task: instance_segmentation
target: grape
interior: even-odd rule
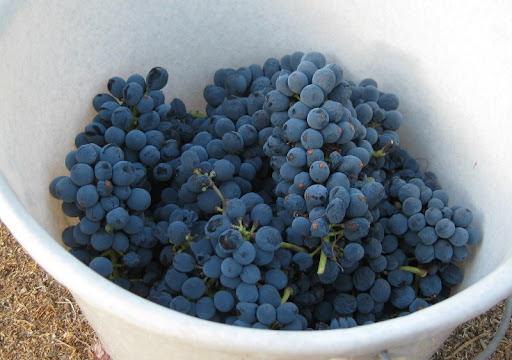
[[[468,235],[469,235],[467,243],[468,245],[472,245],[476,244],[481,240],[482,236],[481,232],[479,229],[470,226],[466,228]]]
[[[403,203],[407,198],[420,198],[420,193],[421,195],[420,189],[415,185],[410,183],[402,186],[398,191],[398,196],[399,200]]]
[[[151,204],[151,197],[148,191],[141,188],[133,188],[126,202],[127,206],[131,209],[135,211],[143,211],[147,209]]]
[[[290,90],[297,94],[300,94],[301,90],[309,83],[308,81],[308,77],[302,72],[298,71],[294,71],[288,76],[287,80],[287,84]]]
[[[311,108],[301,101],[299,101],[292,105],[288,111],[288,114],[289,118],[296,118],[301,120],[305,120],[307,119],[307,115],[311,109]],[[307,127],[307,123],[305,126]]]
[[[268,303],[269,304],[276,308],[280,305],[281,299],[281,297],[277,289],[273,286],[268,284],[263,284],[259,289],[259,293],[258,302],[260,305]]]
[[[425,219],[428,224],[432,226],[435,226],[439,220],[441,220],[443,215],[442,214],[441,210],[435,207],[429,207],[425,212]]]
[[[173,261],[173,265],[175,269],[181,272],[186,273],[190,272],[194,269],[196,264],[195,260],[190,254],[186,253],[179,253],[174,256]]]
[[[206,288],[204,282],[199,278],[195,277],[191,277],[184,281],[181,290],[184,296],[190,299],[194,300],[198,299],[202,296],[205,291]]]
[[[262,304],[257,308],[256,315],[259,322],[264,325],[271,325],[276,319],[276,309],[270,304],[266,303]]]
[[[330,172],[328,165],[323,161],[316,161],[310,166],[309,173],[311,178],[314,182],[319,183],[323,183],[329,178]]]
[[[426,225],[426,223],[425,216],[421,213],[415,213],[415,214],[408,218],[408,225],[409,229],[414,230],[412,231],[418,232],[422,230]]]
[[[257,231],[255,239],[256,244],[261,250],[268,251],[274,251],[278,249],[281,245],[282,239],[281,235],[278,230],[272,227],[268,226],[263,226]]]
[[[349,294],[343,294],[343,293],[337,295],[333,302],[334,309],[341,315],[344,316],[348,316],[352,314],[356,311],[357,307],[357,302],[355,297]]]
[[[315,71],[312,77],[312,84],[319,86],[323,90],[324,94],[328,94],[332,91],[336,84],[336,76],[334,72],[330,69],[326,67],[322,67]]]
[[[229,229],[220,234],[219,239],[219,244],[223,250],[227,253],[231,253],[237,250],[242,244],[243,240],[242,236],[239,231],[233,229]]]
[[[455,225],[451,220],[444,218],[443,218],[436,223],[435,227],[435,231],[436,233],[439,237],[447,239],[454,235],[455,231]]]
[[[216,279],[220,277],[221,273],[221,269],[222,259],[216,256],[212,256],[209,260],[204,263],[203,267],[203,271],[204,273],[207,277]]]
[[[301,61],[302,62],[306,61],[310,61],[315,64],[316,68],[321,68],[325,66],[326,64],[326,60],[324,55],[318,52],[314,51],[306,53],[302,56]]]
[[[278,112],[287,110],[289,106],[290,102],[289,98],[287,96],[276,90],[271,90],[265,97],[264,106],[269,109],[270,112]]]
[[[315,108],[310,111],[309,112],[307,116],[307,122],[310,127],[317,130],[321,130],[325,128],[329,123],[329,115],[326,110],[325,110],[321,108]]]
[[[279,322],[283,324],[289,324],[293,322],[297,317],[299,310],[297,306],[294,303],[290,302],[286,302],[282,304],[276,309],[276,317]]]
[[[251,324],[256,322],[257,321],[256,316],[256,311],[258,307],[258,305],[254,303],[248,302],[243,302],[241,301],[236,304],[236,311],[238,319],[240,320]]]
[[[79,205],[85,208],[91,207],[92,206],[97,203],[99,199],[99,195],[94,185],[89,184],[81,187],[77,190],[76,195],[76,200]],[[62,180],[57,184],[58,186],[59,184]]]
[[[355,109],[357,115],[357,119],[364,125],[368,123],[372,120],[373,114],[373,110],[368,104],[364,103],[363,103],[356,106]]]
[[[346,213],[346,204],[340,198],[336,198],[329,202],[329,203],[326,209],[326,215],[330,223],[334,224],[339,223],[341,223],[345,217]]]
[[[243,268],[241,264],[239,263],[234,259],[230,257],[228,257],[222,261],[221,267],[221,271],[223,275],[227,277],[232,278],[239,276],[242,271]]]
[[[111,226],[113,229],[117,229],[118,230],[123,228],[127,223],[129,219],[129,213],[124,209],[120,207],[113,209],[106,214],[106,218],[107,224]]]
[[[94,172],[91,166],[87,164],[81,163],[77,163],[71,168],[70,173],[70,179],[78,186],[82,186],[93,183],[94,178]]]
[[[317,107],[321,105],[324,99],[324,94],[323,89],[316,85],[309,84],[302,89],[300,93],[300,98],[303,103],[307,106],[311,108]]]
[[[191,308],[191,304],[185,297],[181,296],[177,296],[172,299],[170,304],[170,308],[179,312],[187,314],[190,310]]]
[[[354,218],[345,222],[345,227],[344,234],[345,238],[351,241],[355,240],[360,239],[368,234],[370,226],[370,224],[368,220],[364,218]]]
[[[244,266],[240,275],[240,278],[244,283],[249,284],[254,284],[259,281],[260,277],[261,277],[261,273],[259,269],[256,265],[252,264],[247,264],[249,265]]]
[[[318,69],[318,67],[312,62],[311,61],[302,59],[300,63],[298,65],[296,71],[299,71],[303,73],[307,76],[308,82],[309,83],[311,83],[313,75]]]
[[[345,246],[343,253],[344,257],[348,260],[352,262],[354,262],[358,261],[362,259],[364,255],[364,250],[363,246],[357,243],[350,243]]]
[[[208,85],[204,88],[203,92],[203,96],[204,98],[208,103],[209,104],[213,106],[217,106],[221,105],[223,101],[227,96],[227,90],[222,87],[214,85]]]
[[[265,204],[258,204],[250,211],[250,216],[253,222],[257,221],[260,225],[264,226],[269,225],[272,220],[273,216],[271,207],[269,205]],[[265,248],[260,246],[261,249],[266,250]],[[267,230],[264,231],[267,232]]]
[[[406,233],[408,229],[408,222],[407,217],[402,214],[398,213],[393,215],[389,218],[389,227],[391,232],[396,235],[402,235]]]
[[[434,246],[432,245],[419,244],[415,247],[414,254],[417,260],[421,263],[428,263],[435,259],[434,250]]]
[[[360,291],[365,291],[369,290],[372,286],[375,280],[375,273],[370,267],[362,266],[357,268],[353,275],[353,283],[355,288]]]
[[[358,176],[364,166],[364,165],[358,157],[351,155],[347,155],[343,157],[342,162],[338,170],[346,175],[350,178],[351,177],[353,178]]]
[[[379,92],[376,85],[370,84],[365,86],[359,85],[362,86],[361,97],[365,102],[374,102],[378,100],[379,96]]]
[[[325,269],[323,273],[324,274],[319,275],[319,279],[320,283],[325,284],[333,284],[337,277],[340,272],[340,264],[339,266],[336,262],[329,260],[326,263]]]
[[[403,285],[403,286],[391,289],[391,294],[390,301],[397,309],[403,309],[407,308],[413,302],[415,298],[415,293],[412,287],[407,285]]]
[[[150,70],[146,78],[146,83],[148,87],[149,88],[155,90],[159,90],[163,88],[167,83],[168,79],[168,74],[166,70],[164,68],[160,67],[155,67]]]
[[[350,217],[359,217],[364,215],[368,209],[368,205],[365,197],[361,192],[357,191],[350,194],[350,200],[349,205],[347,209],[347,215]]]
[[[413,281],[413,275],[412,273],[396,269],[389,272],[387,279],[388,282],[394,287],[399,287],[403,285],[411,285]]]
[[[196,313],[199,318],[208,320],[214,317],[216,310],[216,308],[213,300],[209,297],[201,297],[196,303]]]
[[[313,260],[312,258],[309,254],[303,253],[296,253],[292,258],[292,262],[297,265],[300,271],[305,271],[310,268],[313,264]]]
[[[104,277],[108,277],[112,274],[113,268],[113,266],[110,260],[104,257],[98,257],[93,259],[92,259],[89,265],[90,268],[95,271],[99,274]]]
[[[458,227],[466,227],[470,225],[473,219],[472,211],[466,208],[460,208],[456,210],[455,210],[453,214],[453,220],[454,224]]]
[[[449,242],[454,246],[459,247],[457,246],[462,246],[468,243],[470,235],[466,229],[467,228],[460,227],[456,227],[453,235],[449,238]]]
[[[317,184],[315,185],[309,186],[306,190],[304,196],[304,198],[309,205],[315,207],[313,206],[323,205],[328,199],[328,194],[327,187],[326,189],[323,185]]]

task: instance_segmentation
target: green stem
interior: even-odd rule
[[[190,242],[185,242],[180,248],[180,249],[176,252],[181,253],[188,250],[190,246]]]
[[[215,211],[216,211],[223,215],[226,215],[226,210],[224,206],[224,208],[220,207],[216,206],[218,207],[215,207]]]
[[[195,110],[197,111],[191,111],[190,114],[191,115],[195,118],[205,118],[208,116],[204,114],[199,111]]]
[[[342,230],[340,230],[335,232],[331,232],[327,235],[330,237],[332,236],[343,235],[344,233],[344,231]]]
[[[307,250],[301,247],[290,243],[282,242],[281,243],[280,247],[283,248],[289,249],[296,252],[307,252]]]
[[[389,152],[389,151],[393,146],[393,140],[390,140],[384,147],[379,150],[375,151],[373,151],[372,156],[375,157],[382,157],[386,156]]]
[[[118,254],[115,250],[111,249],[108,249],[100,254],[101,257],[105,257],[108,256],[114,265],[118,263]]]
[[[209,185],[216,193],[219,197],[221,201],[222,205],[222,213],[224,213],[226,208],[226,201],[222,194],[218,188],[212,180],[210,178],[209,183]]]
[[[425,277],[427,274],[428,273],[426,269],[421,269],[416,267],[410,266],[401,266],[397,269],[400,270],[410,272],[417,275],[421,277]]]
[[[313,258],[318,252],[322,250],[322,245],[320,245],[311,253],[310,254]]]
[[[327,261],[327,257],[323,251],[320,254],[320,258],[317,273],[318,275],[322,275],[325,271],[325,269]]]
[[[239,224],[237,225],[231,225],[231,227],[237,230],[241,233],[244,240],[249,241],[251,240],[252,231],[248,231],[244,226],[240,217],[238,220]]]
[[[299,101],[301,101],[300,95],[298,94],[294,94],[293,97],[297,99]]]
[[[129,127],[129,130],[132,130],[136,128],[138,124],[138,111],[136,106],[135,106],[131,108],[131,112],[133,117],[133,119]]]
[[[208,176],[209,180],[208,182],[208,186],[212,188],[220,198],[222,205],[222,210],[218,210],[223,214],[225,214],[226,208],[226,201],[224,197],[212,179],[215,175],[215,172],[212,171]],[[201,171],[197,168],[193,170],[193,173],[197,175],[202,175]]]
[[[289,298],[293,293],[293,289],[289,286],[288,286],[284,289],[283,296],[281,299],[281,304],[283,304],[287,302]]]

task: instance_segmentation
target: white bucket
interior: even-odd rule
[[[510,161],[512,58],[510,51],[512,3],[503,1],[486,5],[479,1],[442,2],[380,1],[348,2],[330,1],[150,1],[108,1],[64,2],[52,1],[0,2],[0,96],[1,122],[0,161],[0,217],[31,256],[62,284],[70,290],[113,359],[373,359],[386,348],[393,359],[428,359],[459,324],[479,315],[512,293],[510,271],[512,264]],[[408,316],[357,328],[310,332],[278,332],[247,329],[205,321],[175,312],[140,298],[107,281],[72,257],[59,243],[61,231],[72,222],[61,213],[60,204],[48,194],[48,184],[56,176],[65,174],[64,155],[73,148],[74,138],[94,116],[91,101],[95,93],[106,92],[106,80],[112,76],[126,77],[134,72],[144,74],[155,65],[169,69],[171,83],[163,90],[168,98],[181,97],[190,109],[203,110],[202,89],[212,81],[213,71],[221,67],[241,67],[298,51],[322,51],[330,62],[341,64],[348,79],[375,78],[382,90],[399,95],[405,120],[400,132],[403,146],[415,156],[426,159],[454,203],[473,209],[476,226],[484,230],[483,242],[474,248],[465,266],[465,280],[452,298]]]

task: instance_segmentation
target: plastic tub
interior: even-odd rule
[[[393,359],[427,359],[459,324],[484,312],[512,292],[510,277],[512,242],[509,213],[512,196],[509,183],[510,168],[509,143],[512,125],[508,118],[512,78],[510,46],[511,28],[507,18],[512,9],[509,2],[497,2],[488,7],[477,1],[443,2],[337,2],[281,2],[271,1],[249,2],[222,1],[152,2],[1,2],[0,39],[0,90],[2,137],[0,144],[0,216],[29,254],[62,284],[70,290],[113,359],[373,359],[386,348]],[[341,64],[347,77],[356,81],[373,76],[381,88],[399,95],[405,120],[401,132],[402,144],[418,157],[428,160],[429,169],[435,170],[453,202],[471,208],[485,237],[465,265],[465,278],[456,295],[443,302],[408,316],[353,329],[316,332],[278,332],[250,330],[204,321],[171,311],[124,291],[76,261],[59,243],[60,233],[71,221],[60,213],[60,203],[49,196],[48,185],[56,175],[65,174],[64,155],[72,148],[75,135],[94,117],[90,101],[96,93],[106,91],[106,78],[146,72],[153,66],[164,66],[170,71],[170,82],[165,91],[168,98],[182,97],[190,109],[204,110],[201,91],[212,79],[213,71],[220,67],[238,67],[263,62],[268,57],[279,57],[297,50],[323,52],[329,61]]]

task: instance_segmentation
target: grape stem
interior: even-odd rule
[[[106,224],[105,227],[105,231],[108,233],[112,233],[114,232],[114,228],[109,224]]]
[[[325,271],[325,269],[327,261],[327,257],[323,251],[320,254],[320,258],[317,273],[318,275],[322,275]]]
[[[287,302],[289,298],[293,293],[293,291],[292,287],[288,286],[284,289],[283,296],[281,299],[281,304],[283,304]]]
[[[281,242],[281,243],[280,247],[292,250],[296,252],[307,252],[307,250],[299,246],[289,243],[285,242]]]
[[[205,118],[208,116],[206,115],[205,115],[199,111],[195,110],[196,111],[191,111],[190,114],[191,115],[195,118]]]
[[[221,201],[222,205],[222,211],[224,214],[224,212],[226,208],[226,201],[222,194],[218,188],[215,184],[210,178],[209,181],[209,185],[216,193],[219,197]]]
[[[397,269],[400,270],[410,272],[417,275],[421,277],[425,277],[427,274],[428,273],[426,269],[421,269],[416,267],[410,266],[401,266]]]
[[[131,108],[131,112],[133,117],[132,123],[130,125],[129,129],[131,130],[136,128],[138,124],[138,110],[136,106],[135,106]]]
[[[325,271],[325,269],[327,261],[327,257],[323,250],[320,253],[320,258],[318,267],[317,272],[318,275],[322,275]],[[323,236],[322,241],[326,242],[330,244],[330,235],[328,235],[324,237]]]
[[[311,253],[310,254],[313,258],[320,250],[321,252],[322,246],[322,245],[320,245]]]
[[[222,214],[225,214],[226,208],[226,201],[224,197],[212,179],[216,175],[214,171],[213,171],[209,174],[208,179],[208,186],[212,188],[220,198],[222,205]],[[194,169],[193,173],[198,175],[202,175],[201,171],[198,169]]]
[[[394,143],[393,140],[390,140],[384,147],[379,150],[375,151],[373,151],[372,156],[377,158],[386,156],[386,155],[390,153]]]
[[[244,240],[249,241],[250,241],[252,233],[253,232],[249,231],[243,226],[241,218],[239,218],[238,221],[239,221],[239,225],[232,225],[232,229],[233,228],[237,230],[241,233]]]

